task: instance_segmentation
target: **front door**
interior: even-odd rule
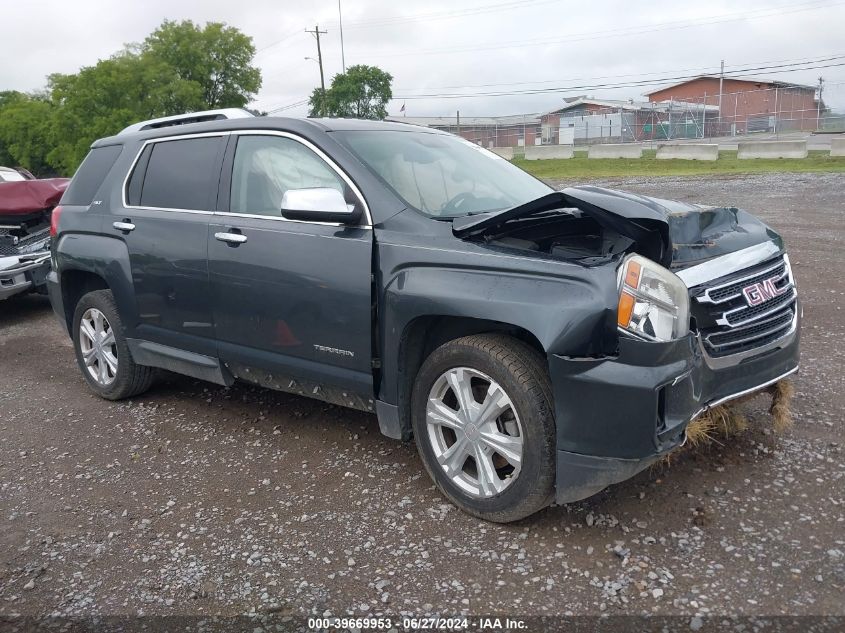
[[[137,160],[127,184],[124,204],[113,206],[106,229],[125,242],[129,255],[136,310],[129,328],[132,336],[166,345],[213,356],[215,351],[207,262],[208,224],[216,200],[225,136],[201,136],[151,142],[146,145]]]
[[[335,187],[356,204],[363,205],[347,176],[316,148],[303,139],[283,133],[243,133],[231,138],[223,182],[230,181],[229,194],[209,226],[209,265],[216,339],[220,360],[240,368],[235,374],[248,379],[245,368],[257,368],[267,373],[326,384],[372,395],[372,295],[371,291],[372,231],[365,219],[360,227],[287,220],[281,217],[281,200],[286,190],[315,187]]]

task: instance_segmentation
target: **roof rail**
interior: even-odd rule
[[[247,118],[255,116],[247,110],[238,108],[227,108],[188,113],[177,115],[153,119],[133,124],[125,128],[118,133],[120,135],[141,131],[208,121]]]

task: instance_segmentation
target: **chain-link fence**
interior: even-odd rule
[[[773,136],[817,132],[845,132],[845,114],[829,111],[819,99],[813,87],[786,86],[685,98],[656,102],[617,101],[580,98],[553,112],[494,117],[439,117],[428,119],[394,119],[425,124],[457,134],[484,147],[522,147],[530,145],[570,145],[581,146],[599,143],[652,143],[701,139],[738,139],[751,136]]]

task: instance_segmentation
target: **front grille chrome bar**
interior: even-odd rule
[[[737,320],[732,320],[732,316],[751,310],[748,306],[744,306],[724,312],[716,321],[718,325],[732,327],[737,327],[756,322],[767,317],[794,303],[797,296],[797,292],[791,282],[784,289],[789,291],[788,294],[783,294],[778,296],[770,308],[759,313],[755,312],[746,318],[741,318]],[[764,303],[757,307],[765,307]]]
[[[701,303],[706,303],[719,304],[727,302],[742,296],[741,288],[750,283],[771,278],[773,272],[776,277],[776,281],[780,281],[789,273],[784,261],[781,261],[765,269],[735,280],[716,286],[707,289],[697,300]],[[734,289],[729,295],[722,297],[714,298],[713,295],[719,295],[719,292],[726,289]]]
[[[699,343],[708,366],[715,369],[736,365],[745,359],[788,344],[795,336],[800,315],[796,289],[788,256],[784,254],[772,263],[755,266],[756,270],[749,270],[747,274],[719,282],[694,296],[694,300],[706,308],[715,326],[706,327],[698,333]],[[779,293],[756,305],[749,305],[741,289],[752,284],[759,284],[770,279]]]

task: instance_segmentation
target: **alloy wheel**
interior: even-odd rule
[[[82,314],[79,329],[79,341],[82,358],[87,370],[94,381],[103,386],[109,386],[114,382],[118,368],[118,360],[115,336],[110,324],[103,313],[95,308],[90,308]]]
[[[521,469],[523,454],[523,432],[514,404],[503,388],[494,380],[485,374],[469,367],[458,367],[447,370],[436,380],[430,391],[426,411],[428,438],[436,460],[453,483],[466,493],[477,498],[488,498],[499,494],[517,478]]]

